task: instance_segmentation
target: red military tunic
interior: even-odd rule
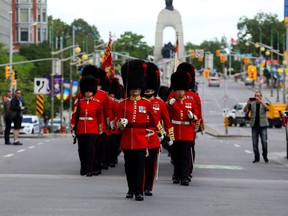
[[[169,113],[166,105],[162,100],[155,97],[152,97],[154,98],[150,100],[152,107],[152,115],[155,116],[156,119],[161,122],[163,121],[164,127],[168,135],[172,129],[173,132],[173,127],[170,121]],[[148,127],[156,132],[155,133],[153,136],[149,137],[149,142],[148,147],[149,149],[154,148],[160,147],[160,142],[157,133],[157,129],[155,125],[151,122],[149,122]]]
[[[120,118],[124,118],[128,119],[128,123],[126,127],[122,132],[121,147],[124,151],[126,149],[128,150],[148,148],[148,138],[146,137],[149,118],[150,118],[152,122],[157,124],[160,122],[152,114],[152,109],[150,101],[146,99],[140,97],[134,98],[130,97],[120,102],[117,112],[117,123]]]
[[[171,121],[171,122],[174,128],[174,134],[175,140],[179,140],[194,141],[195,137],[194,126],[193,122],[196,120],[192,120],[188,118],[188,110],[192,111],[192,113],[198,117],[199,113],[197,110],[197,107],[195,102],[196,101],[191,98],[184,96],[184,99],[180,100],[176,98],[175,97],[176,101],[172,106],[168,105],[167,104],[169,112]]]
[[[78,120],[76,134],[99,134],[99,125],[103,116],[100,102],[97,99],[93,98],[89,99],[83,98],[76,99],[76,100],[74,104],[74,110],[72,114],[71,124],[75,126],[76,122],[76,118],[78,106],[78,99],[79,101],[79,105],[80,109],[79,114],[79,118]]]

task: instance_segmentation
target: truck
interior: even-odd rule
[[[244,111],[244,107],[245,107],[247,103],[245,102],[241,102],[243,103],[238,103],[234,105],[233,109],[229,111],[227,115],[228,119],[228,125],[230,126],[235,125],[235,126],[239,125],[241,127],[246,126],[250,121],[250,114],[245,113]],[[284,113],[286,110],[286,104],[269,104],[269,110],[267,113],[267,117],[269,124],[269,128],[273,128],[273,127],[277,128],[281,128],[282,126],[282,117],[281,113]]]
[[[227,115],[228,119],[228,125],[230,126],[234,125],[235,126],[239,125],[241,127],[245,126],[249,123],[249,119],[247,115],[244,111],[244,107],[245,107],[247,103],[245,102],[240,102],[233,106],[233,109],[229,111]]]

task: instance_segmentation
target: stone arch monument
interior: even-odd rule
[[[158,16],[156,28],[155,40],[154,55],[154,61],[157,62],[162,59],[162,55],[161,51],[164,44],[163,43],[163,30],[167,27],[171,27],[175,29],[175,36],[177,31],[178,35],[178,39],[179,43],[178,56],[180,57],[185,55],[184,47],[183,30],[182,22],[180,13],[175,9],[174,8],[172,4],[173,0],[166,0],[166,8],[161,11],[160,12]]]

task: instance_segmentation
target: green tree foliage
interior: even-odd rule
[[[257,49],[253,46],[248,46],[250,47],[245,46],[245,41],[250,40],[255,43],[257,42],[261,42],[272,47],[277,50],[279,47],[280,53],[284,53],[283,52],[285,41],[285,26],[282,21],[279,21],[277,14],[266,14],[261,12],[261,13],[256,14],[254,18],[250,19],[244,16],[240,18],[237,27],[239,31],[238,37],[239,41],[238,50],[242,53],[251,53],[255,56],[259,56],[259,49]]]
[[[147,43],[142,41],[143,37],[145,36],[135,34],[131,32],[123,32],[125,33],[119,36],[121,37],[117,39],[113,44],[113,51],[116,51],[123,54],[127,54],[133,57],[145,60],[145,58],[146,60],[148,55],[153,55],[153,48],[147,45]]]

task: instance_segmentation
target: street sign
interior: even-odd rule
[[[34,94],[47,94],[48,84],[48,79],[46,78],[34,78]]]
[[[204,50],[202,49],[196,49],[195,56],[197,58],[203,58],[204,54]]]
[[[226,101],[230,98],[228,97],[230,96],[226,95],[223,97],[224,101]]]

